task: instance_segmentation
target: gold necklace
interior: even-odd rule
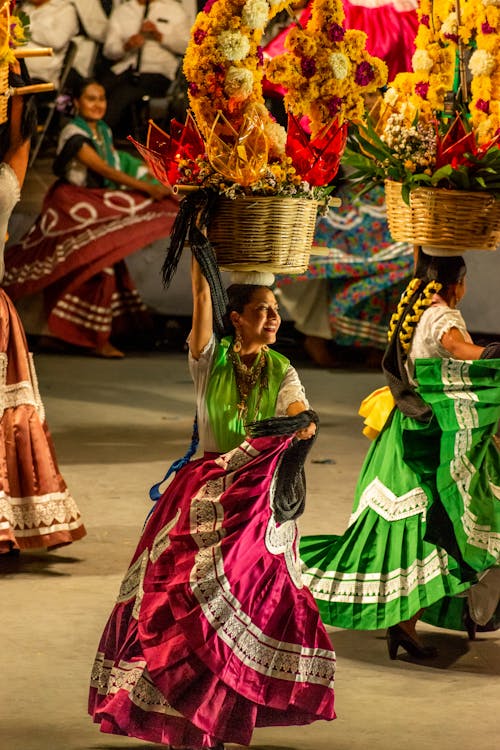
[[[248,399],[251,392],[260,379],[259,392],[256,404],[253,418],[255,419],[259,411],[263,390],[268,387],[267,374],[265,370],[267,361],[266,350],[263,348],[251,367],[249,367],[242,362],[238,353],[234,351],[232,344],[228,351],[228,358],[232,364],[235,378],[239,401],[236,407],[238,411],[238,418],[245,422],[248,415]]]

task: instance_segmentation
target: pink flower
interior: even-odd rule
[[[428,94],[429,87],[429,83],[425,82],[418,82],[415,86],[415,93],[423,99],[426,99]]]
[[[310,78],[315,75],[316,69],[316,64],[313,58],[305,57],[301,59],[301,71],[305,78]]]
[[[257,46],[257,54],[258,64],[262,66],[264,62],[264,55],[262,46],[258,45],[260,46]]]
[[[333,117],[340,111],[342,104],[342,98],[335,96],[328,100],[326,104],[328,109],[330,116]]]
[[[374,78],[375,76],[372,65],[366,61],[362,61],[357,67],[355,74],[355,81],[358,85],[363,86],[367,86]]]
[[[339,42],[343,40],[345,33],[345,29],[340,25],[336,23],[331,23],[327,30],[327,34],[330,41],[335,42]]]
[[[491,26],[490,25],[488,21],[482,23],[481,30],[483,34],[491,34],[496,33],[496,28]]]
[[[475,106],[476,108],[477,109],[487,114],[489,114],[489,101],[482,99],[478,99]]]
[[[420,23],[425,26],[429,28],[430,24],[430,19],[429,15],[425,14],[421,16]]]
[[[193,95],[195,95],[199,92],[199,88],[197,84],[194,82],[190,82],[188,85],[189,92]]]

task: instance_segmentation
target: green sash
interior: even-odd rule
[[[77,116],[73,119],[73,123],[83,131],[92,141],[94,147],[100,157],[110,166],[114,168],[118,168],[116,152],[113,145],[113,141],[111,132],[108,126],[102,121],[98,121],[96,125],[98,133],[102,141],[102,145],[97,142],[93,137],[93,133],[88,123],[81,116]],[[108,186],[115,184],[107,180]]]
[[[225,337],[219,343],[216,350],[207,388],[206,399],[209,421],[218,447],[221,452],[225,452],[234,448],[241,443],[246,434],[245,425],[238,415],[237,405],[239,400],[238,392],[233,367],[227,356],[228,349],[232,342],[232,337]],[[260,404],[257,413],[255,412],[260,391],[257,385],[250,394],[247,400],[249,421],[265,419],[274,416],[278,394],[283,378],[290,363],[287,358],[269,348],[266,354],[266,365],[268,384],[268,388],[262,392]]]

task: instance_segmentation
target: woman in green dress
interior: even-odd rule
[[[317,602],[324,621],[335,626],[358,629],[388,628],[389,656],[395,659],[400,646],[417,658],[433,657],[436,651],[421,644],[414,627],[421,617],[438,625],[460,628],[464,605],[469,601],[471,615],[481,624],[491,617],[498,603],[498,579],[500,547],[500,460],[495,438],[500,412],[500,361],[497,344],[484,348],[473,344],[457,306],[465,291],[465,263],[461,257],[433,257],[420,252],[415,276],[402,297],[390,324],[389,343],[383,362],[393,407],[368,453],[357,484],[354,506],[347,530],[341,537],[327,536],[305,537],[301,543],[301,555],[305,568],[305,579]],[[373,397],[367,404],[375,404],[372,417],[381,403]],[[478,604],[477,591],[486,594]]]

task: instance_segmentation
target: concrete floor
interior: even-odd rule
[[[0,620],[2,654],[0,746],[2,750],[105,750],[154,747],[138,740],[102,735],[86,714],[86,697],[89,674],[97,643],[150,506],[147,489],[160,478],[171,460],[183,454],[189,438],[193,414],[192,389],[183,354],[139,354],[118,362],[73,356],[38,355],[36,360],[41,390],[63,473],[81,509],[89,534],[84,540],[54,553],[32,553],[0,562],[0,581],[3,605]],[[499,688],[500,657],[499,634],[486,634],[470,644],[464,635],[421,626],[427,642],[439,646],[439,659],[422,665],[402,659],[389,661],[383,632],[353,632],[331,629],[338,660],[336,691],[338,720],[301,728],[261,729],[254,732],[253,750],[376,750],[496,750],[500,747]],[[381,382],[380,374],[357,371],[323,371],[302,364],[298,367],[311,400],[321,417],[321,431],[308,463],[308,505],[301,523],[302,533],[343,532],[349,513],[356,479],[367,445],[356,414],[360,399]]]

